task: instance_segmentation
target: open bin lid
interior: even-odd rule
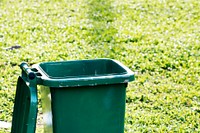
[[[86,86],[90,86],[107,84],[126,83],[134,80],[134,75],[132,71],[118,61],[111,59],[95,59],[93,60],[75,60],[71,61],[51,62],[46,62],[33,65],[33,68],[36,74],[38,82],[38,84],[51,87],[65,87]]]

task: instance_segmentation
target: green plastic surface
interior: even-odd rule
[[[12,123],[11,133],[34,133],[35,131],[36,126],[37,110],[37,93],[36,86],[34,86],[34,83],[30,83],[21,77],[18,78],[18,79],[16,92],[14,108]],[[33,82],[35,81],[30,81]]]
[[[81,86],[109,84],[120,83],[126,83],[135,79],[132,71],[118,61],[109,59],[96,59],[94,60],[84,60],[56,62],[49,62],[37,64],[32,67],[36,68],[41,75],[37,77],[39,79],[38,83],[45,86],[56,87],[64,87]]]
[[[128,82],[134,80],[134,76],[132,71],[118,61],[109,59],[96,59],[94,60],[81,60],[57,62],[47,62],[34,65],[33,68],[28,68],[27,64],[23,63],[21,65],[22,71],[22,75],[18,83],[13,119],[12,133],[35,133],[35,124],[37,107],[35,103],[38,100],[28,102],[23,102],[23,100],[28,101],[29,97],[32,98],[37,99],[37,91],[36,85],[42,85],[42,98],[43,112],[45,120],[45,132],[48,133],[99,133],[124,133],[124,124],[126,88]],[[29,125],[31,130],[26,130],[23,125]],[[27,119],[33,119],[33,121],[25,120],[22,121],[21,118],[25,118],[28,117]],[[21,109],[27,108],[24,113],[20,114]],[[26,98],[20,98],[21,95]],[[35,90],[32,93],[31,90]],[[24,129],[18,129],[22,127]]]
[[[50,88],[51,92],[52,105],[53,125],[53,132],[56,133],[114,133],[124,133],[124,126],[125,104],[125,97],[126,83],[121,84],[106,85],[92,86],[88,86],[73,88],[74,87],[64,88]]]

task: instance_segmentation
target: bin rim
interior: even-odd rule
[[[39,73],[39,75],[36,74],[38,83],[40,85],[51,87],[67,87],[86,86],[92,86],[99,85],[112,84],[123,83],[127,83],[134,80],[134,73],[127,67],[120,62],[116,60],[112,59],[104,58],[101,58],[97,59],[90,59],[78,60],[60,61],[44,62],[33,65],[33,67],[31,68],[37,69],[37,73]],[[50,76],[41,68],[41,64],[60,63],[72,62],[81,61],[111,61],[115,63],[121,67],[121,68],[125,71],[120,73],[104,74],[93,76],[86,76],[84,75],[80,76],[76,76],[70,77],[70,76],[63,78],[55,78]]]

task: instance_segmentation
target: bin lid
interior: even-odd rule
[[[63,87],[84,86],[90,86],[107,84],[126,83],[134,80],[134,75],[132,71],[128,68],[118,61],[111,59],[94,59],[92,60],[74,60],[70,61],[50,62],[45,62],[33,65],[32,71],[33,70],[34,70],[38,81],[38,84],[51,87]]]

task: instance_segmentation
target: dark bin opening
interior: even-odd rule
[[[42,63],[39,65],[40,67],[43,71],[48,77],[53,79],[57,78],[72,77],[86,77],[103,76],[108,75],[123,74],[127,71],[118,64],[112,60],[102,59],[98,59],[100,60],[84,60],[76,61],[60,62],[54,63],[56,62],[51,63],[53,62]]]

